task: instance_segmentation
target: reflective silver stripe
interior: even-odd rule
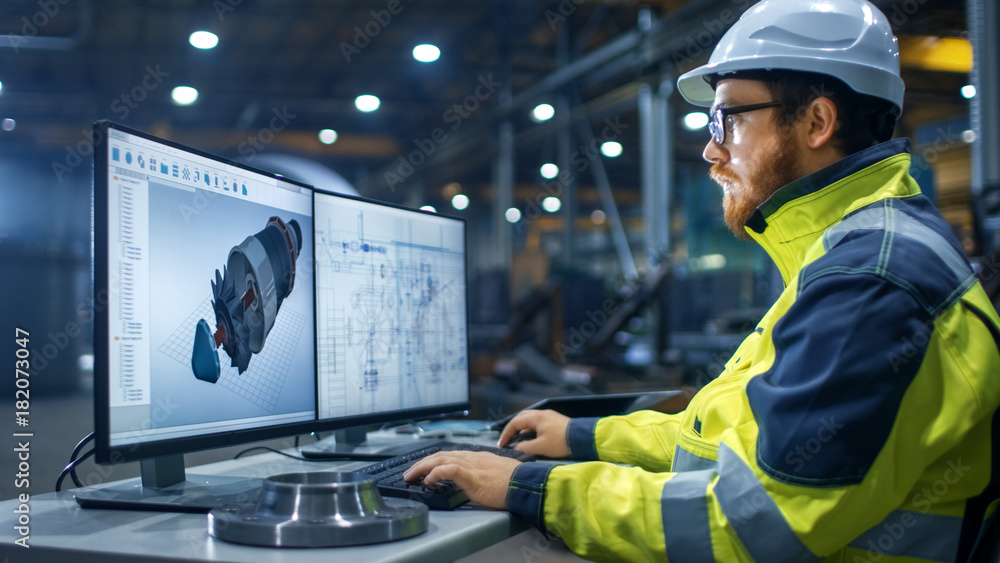
[[[723,512],[734,530],[753,559],[757,561],[816,561],[818,557],[808,549],[790,527],[775,503],[750,467],[726,444],[722,443],[719,450],[719,476],[714,491]]]
[[[940,235],[907,214],[896,210],[887,204],[881,207],[866,209],[855,214],[824,232],[824,248],[828,251],[852,231],[862,229],[886,230],[894,234],[899,234],[918,241],[930,248],[953,272],[959,280],[963,280],[974,274],[963,257]]]
[[[890,556],[909,557],[934,561],[949,562],[954,561],[957,553],[962,524],[962,518],[898,510],[891,512],[887,518],[848,544],[853,548],[866,550],[879,558],[886,555]]]
[[[708,509],[707,488],[716,474],[715,470],[681,472],[665,483],[661,496],[662,519],[668,560],[675,562],[714,562]]]
[[[678,444],[675,449],[674,457],[672,462],[671,471],[676,472],[696,471],[708,469],[717,469],[717,461],[702,457],[682,449]]]

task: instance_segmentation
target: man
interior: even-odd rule
[[[724,218],[736,234],[764,246],[780,270],[787,288],[713,382],[703,388],[680,415],[640,412],[629,416],[571,420],[550,411],[525,411],[511,421],[499,439],[504,444],[518,431],[535,430],[538,438],[518,443],[517,448],[551,457],[602,461],[561,465],[517,462],[468,452],[438,454],[413,465],[407,479],[453,479],[482,505],[508,509],[563,539],[578,555],[599,560],[800,561],[954,561],[969,557],[985,518],[996,510],[1000,390],[1000,321],[951,231],[908,173],[910,158],[906,139],[889,140],[904,97],[896,44],[884,15],[865,0],[766,0],[754,6],[724,35],[707,64],[680,77],[679,90],[690,102],[712,107],[712,138],[703,153],[724,193]]]

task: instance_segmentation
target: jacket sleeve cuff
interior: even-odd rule
[[[506,501],[507,509],[515,515],[525,519],[545,533],[544,518],[544,505],[545,487],[549,472],[555,466],[551,464],[536,462],[525,462],[516,468],[511,478]]]
[[[597,461],[599,458],[596,448],[596,442],[595,435],[597,422],[600,418],[572,418],[567,429],[567,444],[569,448],[571,457],[576,460],[585,461]]]

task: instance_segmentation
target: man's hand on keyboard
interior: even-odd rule
[[[556,459],[569,457],[570,453],[566,436],[569,423],[571,419],[553,410],[525,410],[510,420],[504,428],[498,442],[501,447],[506,444],[517,434],[522,431],[535,433],[536,437],[532,439],[527,439],[516,444],[514,449],[537,455]]]
[[[415,462],[404,474],[404,479],[409,482],[417,481],[422,478],[425,485],[432,485],[442,480],[452,480],[466,492],[470,500],[491,508],[504,509],[510,479],[515,469],[521,462],[511,458],[503,457],[486,452],[456,451],[441,451]]]

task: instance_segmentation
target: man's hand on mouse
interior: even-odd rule
[[[505,509],[507,492],[512,474],[520,462],[514,459],[496,455],[492,453],[455,450],[437,452],[414,463],[404,474],[404,479],[409,482],[417,481],[422,478],[425,485],[432,485],[442,480],[451,480],[464,490],[471,500],[491,508]]]
[[[502,447],[508,443],[514,435],[523,431],[536,433],[535,439],[521,441],[515,444],[513,448],[520,451],[551,458],[568,458],[570,454],[566,438],[567,429],[571,419],[553,410],[525,410],[513,418],[504,428],[497,444]]]

